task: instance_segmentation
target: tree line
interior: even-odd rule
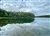
[[[8,11],[0,9],[0,17],[35,17],[33,13],[29,12],[19,12],[21,11],[17,12]]]

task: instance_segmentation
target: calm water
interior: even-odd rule
[[[1,27],[0,36],[50,36],[50,18],[35,18],[35,20],[33,22],[29,23],[22,23],[24,24],[20,23],[22,24],[17,23],[13,24],[15,23],[4,25],[6,26]]]

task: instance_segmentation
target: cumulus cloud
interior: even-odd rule
[[[41,15],[49,14],[49,10],[50,6],[49,8],[50,4],[49,6],[49,0],[1,0],[0,3],[1,8],[0,6],[0,8],[7,10],[14,11],[29,11],[35,13],[36,16]],[[10,7],[11,7],[11,8],[10,9]]]

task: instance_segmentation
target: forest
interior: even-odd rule
[[[21,11],[17,12],[13,11],[12,13],[12,11],[8,11],[1,9],[0,10],[0,17],[25,17],[30,18],[34,18],[35,16],[33,13],[29,12],[19,12]]]

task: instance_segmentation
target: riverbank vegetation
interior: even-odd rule
[[[30,12],[19,12],[21,11],[17,12],[8,11],[0,9],[0,17],[18,17],[22,18],[20,17],[26,18],[24,17],[30,18],[34,18],[35,17],[34,14],[33,14]]]

